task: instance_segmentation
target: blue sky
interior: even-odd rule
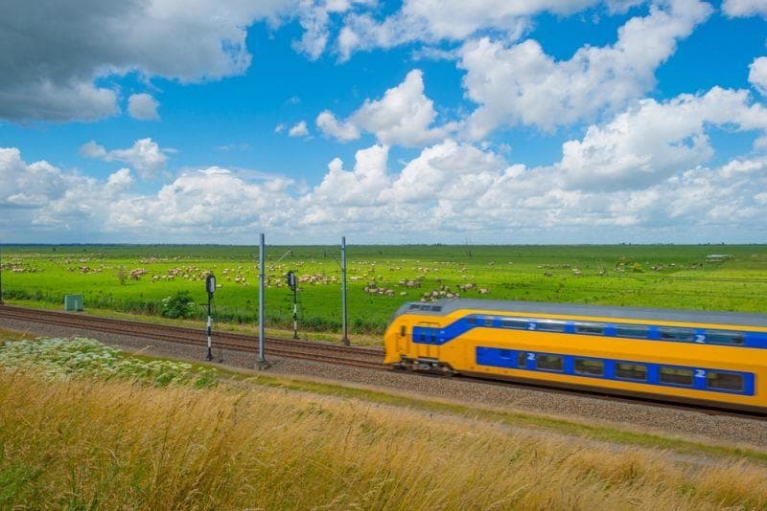
[[[449,243],[766,243],[767,236],[767,1],[539,0],[519,3],[505,0],[407,0],[399,3],[370,0],[124,0],[38,0],[31,2],[0,1],[4,14],[0,27],[0,243],[191,243],[256,244],[262,232],[269,244],[336,244],[344,236],[352,244]]]

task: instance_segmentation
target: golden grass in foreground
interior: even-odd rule
[[[574,440],[563,435],[533,435],[494,423],[422,412],[245,383],[220,385],[217,389],[196,390],[185,387],[157,388],[130,382],[46,381],[39,375],[17,371],[0,374],[0,508],[191,509],[587,509],[764,509],[767,505],[767,468],[742,461],[713,460],[710,464],[690,464],[666,452]]]

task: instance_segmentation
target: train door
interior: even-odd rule
[[[411,349],[410,342],[410,337],[408,334],[408,324],[402,324],[398,333],[396,340],[396,349],[397,353],[402,354],[406,354],[410,353]]]
[[[439,360],[439,341],[437,335],[439,328],[439,324],[430,322],[420,322],[413,328],[412,343],[413,351],[418,359],[435,360]]]

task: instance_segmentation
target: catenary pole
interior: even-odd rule
[[[3,300],[2,283],[2,246],[0,243],[0,305],[4,304]]]
[[[348,336],[347,309],[347,286],[346,243],[345,235],[342,239],[342,243],[341,247],[342,251],[341,267],[342,271],[342,314],[343,334],[342,343],[348,346],[350,343]]]
[[[259,348],[258,361],[257,365],[258,369],[267,369],[269,366],[265,358],[264,350],[265,328],[265,305],[264,301],[265,291],[265,236],[261,232],[260,237],[259,264]]]

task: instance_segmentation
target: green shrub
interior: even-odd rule
[[[175,295],[167,297],[162,300],[162,304],[161,315],[170,318],[189,318],[192,314],[192,308],[194,304],[188,291],[178,291]]]

